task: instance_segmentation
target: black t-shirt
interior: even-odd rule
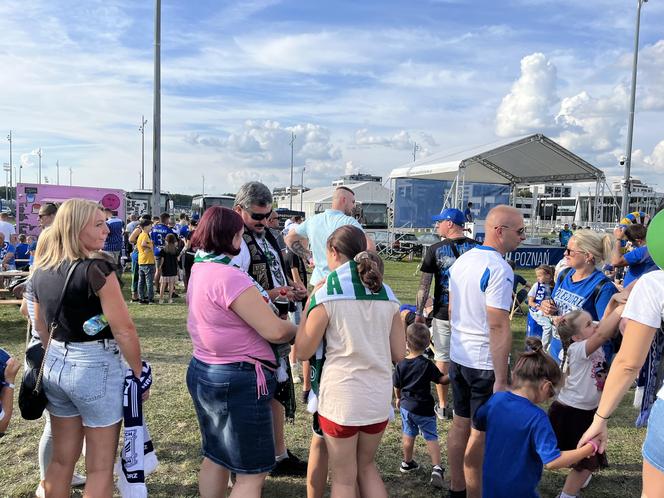
[[[430,273],[434,275],[434,281],[435,285],[434,294],[434,303],[433,316],[438,319],[445,320],[449,320],[448,312],[449,296],[449,269],[459,256],[479,244],[478,242],[470,238],[464,237],[454,239],[444,239],[428,248],[422,262],[421,271],[425,273]]]
[[[439,383],[442,375],[438,368],[429,360],[423,356],[419,356],[411,359],[407,358],[401,361],[397,364],[393,373],[393,383],[394,387],[401,390],[400,406],[413,414],[424,416],[434,416],[434,399],[431,393],[431,382]]]
[[[103,313],[100,300],[96,293],[104,286],[107,277],[112,274],[116,278],[115,273],[116,265],[100,259],[88,259],[79,264],[75,270],[68,285],[58,323],[53,335],[54,339],[64,342],[85,342],[103,339],[112,339],[113,336],[109,325],[94,336],[88,336],[83,330],[83,323],[90,318]],[[55,269],[49,270],[37,269],[32,277],[35,301],[39,303],[40,312],[47,325],[54,320],[59,300],[69,267],[72,262],[66,261]]]
[[[162,260],[161,267],[161,276],[168,277],[177,276],[178,272],[178,260],[177,262],[178,254],[176,253],[169,253],[164,250],[162,250],[160,254]]]
[[[290,268],[296,268],[299,274],[303,284],[306,289],[307,285],[307,273],[305,264],[303,260],[289,249],[285,252],[284,258],[285,264]],[[306,304],[306,296],[302,301],[302,305]],[[292,278],[292,275],[287,275],[291,278]]]

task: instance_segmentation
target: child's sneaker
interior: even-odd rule
[[[163,299],[159,299],[159,303],[160,305],[163,304],[164,304],[164,303]]]
[[[402,462],[399,469],[401,473],[409,473],[418,469],[419,469],[419,464],[414,460],[412,460],[409,462],[402,461]]]
[[[431,475],[430,484],[434,487],[439,489],[443,489],[443,479],[444,469],[439,465],[434,465]]]
[[[170,304],[173,304],[173,299],[172,298],[168,300],[169,305]]]

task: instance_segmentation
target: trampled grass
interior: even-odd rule
[[[154,381],[151,398],[144,408],[160,462],[158,470],[147,479],[151,497],[198,497],[197,476],[200,461],[199,452],[200,445],[198,428],[191,401],[185,385],[185,373],[191,352],[191,345],[186,328],[186,308],[181,298],[177,304],[142,306],[131,304],[130,311],[138,328],[144,356],[153,365]],[[641,456],[639,452],[646,430],[633,428],[636,412],[631,406],[632,395],[628,394],[610,424],[609,468],[596,475],[582,496],[587,497],[640,497]],[[32,497],[39,479],[37,452],[43,421],[22,421],[17,408],[6,436],[0,440],[0,497]],[[423,441],[417,441],[415,457],[424,469],[410,475],[401,475],[397,469],[401,460],[400,425],[398,418],[386,431],[377,458],[378,465],[391,497],[414,497],[435,495],[428,483],[430,466]],[[416,263],[386,262],[386,279],[403,302],[414,303],[419,277]],[[21,357],[24,343],[25,323],[16,307],[1,306],[0,311],[0,346]],[[310,438],[310,416],[299,406],[295,424],[286,429],[288,447],[299,456],[306,459]],[[305,497],[304,479],[268,478],[264,490],[265,497]],[[565,471],[545,471],[540,490],[542,497],[552,497],[558,494],[564,481]],[[515,356],[522,347],[525,328],[525,318],[516,317],[512,323]],[[445,443],[450,422],[438,422],[445,467]],[[523,275],[531,282],[533,271],[522,271]]]

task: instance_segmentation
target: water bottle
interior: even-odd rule
[[[284,316],[288,314],[289,305],[289,301],[287,297],[287,291],[283,287],[280,291],[279,296],[274,300],[274,304],[275,304],[278,310],[280,316]]]
[[[84,322],[83,327],[84,332],[89,336],[93,336],[97,334],[103,330],[109,324],[106,318],[102,313],[91,318]]]

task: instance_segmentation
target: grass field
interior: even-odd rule
[[[185,385],[185,372],[191,353],[191,345],[186,328],[186,308],[180,298],[178,304],[159,306],[142,306],[131,304],[130,309],[140,335],[144,357],[153,365],[154,381],[151,398],[146,405],[146,415],[160,462],[158,470],[147,479],[151,497],[193,497],[198,495],[197,476],[200,461],[199,452],[200,444],[198,428],[191,401]],[[624,497],[640,497],[641,445],[646,431],[634,429],[635,412],[628,395],[610,423],[609,467],[596,476],[582,495],[587,498]],[[37,449],[43,421],[25,422],[16,411],[6,437],[0,439],[0,497],[31,497],[39,480]],[[401,497],[416,497],[434,494],[428,483],[430,466],[423,441],[417,443],[415,457],[424,468],[413,475],[402,476],[397,469],[401,460],[400,437],[400,424],[397,419],[386,430],[377,460],[390,496]],[[401,263],[387,262],[386,279],[403,302],[413,303],[419,279],[417,263]],[[0,310],[0,345],[19,358],[23,350],[25,326],[17,308],[2,306]],[[306,457],[310,440],[309,415],[299,406],[295,424],[286,429],[288,447],[299,456]],[[264,497],[305,497],[304,479],[267,478]],[[540,489],[542,497],[555,497],[562,487],[565,472],[545,472]],[[525,330],[525,319],[517,316],[512,323],[515,355],[521,349]],[[450,422],[438,422],[445,467],[445,443]],[[523,275],[531,282],[533,271],[522,271]]]

